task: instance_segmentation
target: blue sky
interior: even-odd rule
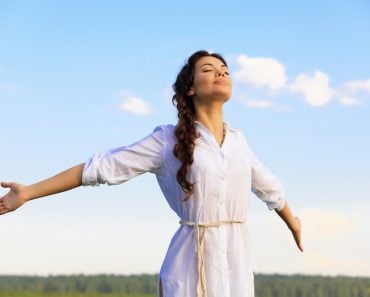
[[[302,218],[305,252],[299,254],[283,222],[255,197],[248,215],[253,246],[255,272],[363,275],[370,276],[370,239],[364,234],[369,234],[370,127],[370,43],[367,37],[370,27],[370,5],[368,1],[351,1],[231,1],[219,3],[212,1],[78,1],[0,1],[0,82],[1,130],[0,180],[13,180],[28,184],[38,181],[85,160],[96,152],[131,143],[150,133],[156,125],[176,122],[176,114],[171,102],[171,86],[185,59],[195,50],[204,49],[221,53],[228,60],[234,84],[232,99],[225,106],[225,120],[244,131],[254,152],[284,183],[289,203],[296,214]],[[178,225],[178,220],[167,205],[153,176],[146,174],[118,187],[83,188],[31,202],[16,212],[0,218],[1,239],[0,252],[8,256],[1,260],[0,273],[34,274],[81,273],[137,273],[158,271],[170,240]]]

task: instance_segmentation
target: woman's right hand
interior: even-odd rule
[[[1,187],[10,189],[8,193],[0,198],[0,215],[2,215],[15,210],[21,206],[27,201],[26,199],[25,186],[22,185],[14,182],[1,182]]]

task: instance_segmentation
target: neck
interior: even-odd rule
[[[198,106],[196,109],[195,118],[198,121],[203,125],[212,133],[219,144],[222,142],[223,136],[223,132],[224,128],[223,123],[223,114],[222,105],[218,106],[212,106],[202,107]]]

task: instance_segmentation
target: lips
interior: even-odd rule
[[[215,80],[214,83],[216,84],[225,85],[229,85],[229,81],[225,79],[223,79],[219,78]]]

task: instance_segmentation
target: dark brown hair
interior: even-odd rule
[[[182,162],[181,166],[177,173],[176,179],[186,194],[184,200],[186,201],[193,194],[193,184],[188,181],[187,177],[187,173],[194,160],[193,155],[195,143],[195,139],[199,136],[196,133],[194,120],[195,116],[195,110],[192,98],[194,96],[189,96],[188,94],[193,84],[195,71],[195,64],[201,58],[209,56],[217,58],[227,66],[226,62],[221,55],[215,53],[211,53],[201,50],[192,54],[185,63],[178,75],[174,84],[173,85],[173,89],[175,93],[172,98],[173,104],[177,107],[178,113],[178,122],[175,128],[175,135],[177,139],[177,143],[173,150],[174,155]]]

